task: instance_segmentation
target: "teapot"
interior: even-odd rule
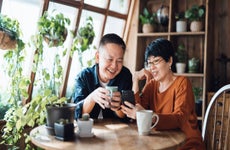
[[[169,21],[169,7],[165,5],[161,5],[161,6],[157,11],[157,19],[159,23],[163,26],[167,26]]]

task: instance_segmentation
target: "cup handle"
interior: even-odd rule
[[[155,122],[151,127],[151,129],[154,128],[157,124],[159,120],[159,116],[156,114],[154,114],[153,113],[152,118],[156,117],[156,121]]]

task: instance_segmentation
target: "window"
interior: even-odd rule
[[[93,17],[94,30],[96,35],[91,48],[83,54],[83,59],[85,64],[89,59],[93,59],[96,51],[94,47],[98,46],[101,36],[107,33],[116,33],[122,37],[125,35],[125,29],[128,25],[127,22],[128,18],[128,14],[130,10],[130,5],[135,2],[131,0],[99,0],[95,1],[89,0],[84,0],[84,4],[79,0],[57,0],[53,1],[49,0],[2,0],[0,3],[1,13],[10,17],[14,18],[18,20],[23,33],[23,40],[26,44],[26,61],[23,68],[24,68],[23,73],[29,77],[31,76],[31,62],[33,61],[35,50],[28,44],[30,40],[31,36],[35,34],[37,30],[37,22],[43,11],[53,12],[51,11],[55,10],[64,14],[64,16],[70,18],[71,23],[68,29],[72,31],[77,31],[83,25],[88,15]],[[61,96],[65,96],[70,97],[73,89],[76,76],[81,70],[77,53],[75,53],[71,59],[69,55],[61,59],[61,63],[64,68],[63,84],[62,89],[60,89]],[[48,70],[52,71],[53,67],[52,59],[56,53],[60,53],[67,49],[67,53],[69,53],[73,41],[73,37],[69,32],[63,47],[51,48],[45,47],[45,59],[44,64]],[[6,102],[6,101],[10,93],[7,93],[7,89],[9,78],[7,78],[6,73],[4,67],[0,67],[0,102]],[[6,51],[0,49],[0,65],[2,66],[6,65],[3,60],[3,57]],[[38,87],[34,86],[33,93],[37,92],[37,88]],[[39,78],[39,75],[35,74],[35,78]]]

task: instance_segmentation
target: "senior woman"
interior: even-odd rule
[[[189,79],[183,76],[175,76],[171,69],[173,62],[174,50],[171,42],[165,39],[161,38],[153,41],[147,46],[145,54],[145,60],[148,66],[148,69],[143,69],[135,73],[133,77],[133,90],[135,94],[136,105],[134,107],[131,103],[125,102],[128,107],[122,104],[122,110],[127,116],[131,118],[136,119],[136,111],[143,109],[150,109],[154,111],[159,117],[159,121],[155,127],[156,130],[160,130],[175,129],[179,128],[184,132],[186,136],[186,140],[184,145],[179,148],[181,150],[189,150],[187,149],[201,150],[205,149],[205,147],[198,127],[197,120],[197,116],[195,112],[195,104],[194,97],[191,84]],[[141,92],[139,91],[138,82],[145,79],[146,80],[146,84]],[[153,124],[155,121],[153,119]]]

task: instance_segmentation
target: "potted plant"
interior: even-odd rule
[[[155,29],[155,27],[157,23],[157,14],[155,13],[150,13],[147,8],[144,8],[143,10],[143,14],[140,14],[139,16],[142,26],[142,32],[145,33],[149,33],[154,31]]]
[[[78,132],[79,136],[82,137],[91,137],[95,134],[92,133],[92,129],[94,121],[91,117],[90,119],[90,115],[88,113],[84,113],[82,116],[82,118],[80,118],[77,120]]]
[[[187,54],[187,50],[186,52],[184,44],[179,44],[177,50],[175,54],[177,60],[176,65],[176,69],[177,73],[184,73],[186,68]]]
[[[83,52],[84,52],[89,49],[93,42],[95,35],[93,24],[93,19],[90,15],[89,17],[87,17],[85,22],[82,27],[80,27],[75,38],[74,38],[71,50],[71,54],[69,55],[73,56],[74,52],[77,51],[78,53],[79,60],[81,65],[81,67],[85,67],[84,66],[82,58]],[[91,63],[92,65],[92,59],[88,62],[88,65],[89,67]]]
[[[72,140],[74,137],[74,124],[72,122],[67,119],[64,119],[63,118],[59,119],[56,123],[55,121],[54,127],[55,133],[55,138],[60,140],[65,141]]]
[[[76,104],[72,103],[58,103],[50,104],[52,103],[47,103],[46,108],[47,115],[46,116],[46,126],[50,134],[53,135],[54,133],[54,128],[55,122],[56,122],[61,119],[69,120],[70,123],[73,123],[74,121],[74,119]],[[64,100],[65,102],[67,101],[65,100]]]
[[[189,71],[187,72],[191,73],[195,73],[199,72],[199,62],[200,62],[199,58],[194,57],[190,59],[189,58],[188,65],[188,69]]]
[[[21,30],[19,26],[19,22],[17,20],[9,18],[8,16],[0,14],[0,49],[5,50],[11,49],[11,50],[15,49],[22,50],[24,47],[24,43],[21,39],[22,34]]]
[[[47,10],[40,18],[38,22],[38,26],[39,34],[43,36],[45,41],[49,44],[50,47],[55,46],[59,46],[63,45],[64,42],[66,38],[68,32],[67,31],[67,26],[70,25],[70,19],[65,17],[62,13],[55,14],[48,14]],[[53,13],[55,12],[54,10]]]
[[[203,115],[202,114],[202,98],[201,100],[202,94],[201,96],[202,92],[202,87],[193,87],[193,90],[195,101],[196,106],[195,104],[196,114],[199,116]]]
[[[186,10],[185,14],[185,18],[187,18],[190,22],[190,30],[193,32],[201,31],[203,29],[203,25],[202,20],[204,18],[205,12],[205,6],[203,5],[199,6],[197,5],[193,5],[190,9]]]
[[[187,23],[185,19],[185,15],[183,11],[175,14],[176,24],[176,32],[186,32],[187,30]]]

